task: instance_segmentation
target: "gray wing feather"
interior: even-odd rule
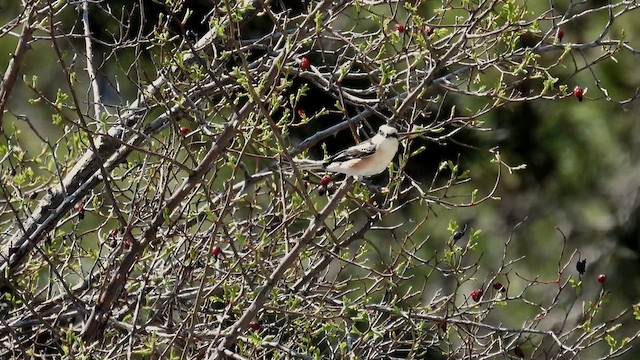
[[[376,146],[372,142],[368,140],[352,147],[344,150],[334,155],[325,161],[325,165],[329,163],[336,162],[340,162],[352,159],[364,158],[374,154],[376,150]]]

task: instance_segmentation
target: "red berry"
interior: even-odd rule
[[[524,353],[522,349],[518,346],[517,345],[514,349],[514,351],[515,355],[521,358],[524,358]]]
[[[309,182],[305,180],[304,182],[303,180],[303,185],[306,190],[309,186]]]
[[[584,92],[581,86],[576,86],[573,91],[573,95],[581,102],[583,100],[583,96]]]
[[[127,239],[126,238],[123,242],[123,247],[125,250],[129,250],[131,247],[131,241]]]
[[[395,30],[401,33],[404,32],[405,28],[405,26],[401,24],[396,24],[395,26]]]
[[[299,116],[304,118],[305,116],[306,118],[306,113],[304,109],[298,109],[297,112]]]
[[[326,175],[321,178],[320,183],[321,185],[326,187],[327,186],[331,183],[332,179],[331,176],[327,175]]]
[[[188,128],[184,126],[180,128],[180,132],[184,135],[188,134],[189,132],[189,128]]]
[[[254,320],[252,320],[249,324],[249,328],[256,331],[260,329],[260,323],[258,321]]]
[[[303,56],[300,62],[300,68],[303,68],[301,69],[306,70],[310,68],[310,62],[308,58],[304,57]]]
[[[476,302],[478,302],[481,298],[483,294],[483,291],[481,290],[476,290],[471,293],[471,298]]]
[[[563,41],[562,40],[564,36],[564,32],[560,27],[557,31],[556,36],[559,41]]]
[[[606,281],[606,276],[605,274],[601,274],[597,276],[597,281],[602,284]]]
[[[222,251],[221,247],[217,245],[213,247],[211,251],[212,256],[217,257]]]

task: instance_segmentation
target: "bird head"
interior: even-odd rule
[[[394,127],[387,125],[381,125],[378,130],[378,135],[380,135],[386,138],[389,137],[397,137],[398,133],[398,132]]]

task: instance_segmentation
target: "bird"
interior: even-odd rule
[[[384,171],[397,153],[399,142],[397,129],[389,125],[381,125],[376,135],[367,140],[343,150],[324,160],[296,159],[294,161],[297,167],[301,170],[325,170],[330,172],[339,173],[358,178],[358,179],[379,174]]]

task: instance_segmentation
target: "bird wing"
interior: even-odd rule
[[[376,149],[376,145],[369,140],[368,140],[344,150],[334,155],[325,161],[325,165],[329,163],[336,162],[341,162],[354,159],[359,159],[364,158],[370,156],[375,153]]]

